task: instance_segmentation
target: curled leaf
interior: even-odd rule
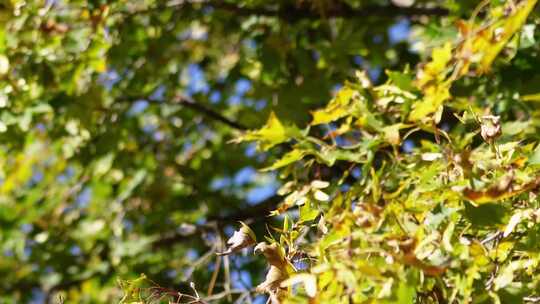
[[[315,180],[311,182],[311,187],[319,189],[323,189],[329,186],[330,185],[329,182],[320,180]]]
[[[442,154],[440,153],[424,153],[421,155],[421,159],[425,161],[433,161],[437,159],[442,158]]]
[[[521,222],[523,215],[523,213],[519,211],[513,215],[510,219],[509,222],[506,227],[503,234],[503,237],[506,237],[510,235],[517,225]]]
[[[5,55],[1,55],[0,53],[0,75],[4,75],[8,73],[9,71],[9,60]]]
[[[397,6],[400,7],[410,7],[415,4],[413,3],[416,1],[412,0],[392,0],[392,3]]]
[[[277,304],[281,304],[284,297],[285,297],[286,293],[285,289],[281,287],[281,283],[288,278],[286,273],[281,270],[277,267],[271,266],[268,272],[264,281],[256,287],[256,292],[263,293],[267,293],[269,296],[269,301],[266,303]]]
[[[314,197],[319,201],[326,202],[330,200],[330,199],[329,195],[320,190],[316,190],[314,193]]]
[[[287,262],[284,256],[283,252],[277,243],[268,244],[263,241],[255,246],[254,251],[255,254],[263,254],[270,265],[275,266],[281,269],[285,269]]]
[[[228,247],[226,251],[216,254],[219,255],[227,255],[238,251],[244,248],[248,247],[256,243],[256,238],[254,232],[245,224],[241,222],[241,227],[239,230],[235,231],[233,235],[227,242]]]
[[[280,295],[283,294],[281,286],[281,283],[289,277],[289,273],[294,271],[287,260],[281,247],[276,243],[268,244],[264,242],[260,242],[254,249],[255,254],[259,253],[264,255],[267,261],[270,265],[270,268],[266,276],[265,281],[258,285],[256,289],[259,292],[265,292],[269,294],[272,303],[280,303]]]
[[[255,288],[259,292],[276,293],[280,287],[281,283],[288,277],[286,272],[283,271],[278,267],[272,265],[269,270],[264,281]]]
[[[324,216],[321,216],[318,222],[317,227],[318,229],[323,235],[328,233],[329,230],[327,226],[326,227],[326,222]]]

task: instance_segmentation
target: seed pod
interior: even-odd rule
[[[501,134],[500,116],[487,115],[482,117],[481,124],[481,135],[483,139],[487,142],[491,142],[497,137]]]

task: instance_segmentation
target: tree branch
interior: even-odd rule
[[[212,231],[216,227],[212,228],[212,223],[216,223],[219,226],[229,223],[234,223],[238,221],[251,220],[257,222],[267,219],[269,212],[277,208],[282,199],[282,196],[275,195],[255,205],[237,210],[224,215],[219,215],[209,216],[207,219],[209,223],[195,226],[193,230],[188,233],[175,232],[169,235],[160,238],[153,242],[152,246],[155,248],[168,247],[180,242],[190,241],[204,233]]]
[[[226,117],[220,113],[202,104],[197,102],[189,96],[182,95],[178,95],[173,98],[173,102],[181,105],[191,109],[203,115],[208,118],[212,119],[227,125],[235,129],[242,131],[249,129],[244,125],[238,122],[232,120]],[[160,101],[154,99],[138,96],[129,96],[123,98],[129,101],[133,102],[137,100],[145,100],[149,102],[155,103],[159,103]]]
[[[193,99],[187,96],[179,95],[174,98],[174,101],[182,105],[200,113],[210,118],[218,121],[238,130],[247,130],[247,127],[240,123],[232,120],[215,111],[214,110],[194,101]]]

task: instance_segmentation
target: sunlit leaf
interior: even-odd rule
[[[287,141],[292,138],[301,136],[299,130],[295,127],[284,126],[272,111],[265,125],[261,128],[257,130],[247,132],[241,136],[237,138],[237,141],[258,141],[261,150],[267,150],[276,145]]]
[[[513,35],[520,29],[535,6],[538,0],[527,0],[519,4],[514,13],[503,21],[501,25],[497,23],[492,26],[494,32],[500,31],[496,39],[497,42],[482,51],[484,52],[480,65],[480,71],[485,72],[489,71],[492,63],[496,57],[502,50]]]
[[[269,167],[262,169],[264,171],[268,171],[278,169],[285,166],[298,161],[303,158],[306,153],[303,151],[298,149],[294,149],[287,153],[280,159],[278,160]]]
[[[341,118],[350,113],[349,105],[352,101],[355,91],[351,88],[346,86],[337,92],[336,96],[327,104],[326,108],[312,112],[313,120],[312,118],[311,124],[314,125],[332,122]]]

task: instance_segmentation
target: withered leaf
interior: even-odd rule
[[[280,288],[280,284],[288,277],[287,272],[283,271],[278,267],[271,265],[269,270],[264,281],[256,287],[256,291],[261,292],[275,293]]]
[[[262,253],[270,265],[277,267],[284,270],[288,263],[283,254],[278,244],[276,243],[268,244],[264,242],[260,242],[262,243],[257,244],[253,251],[257,254]]]
[[[227,255],[238,251],[244,248],[248,247],[256,243],[256,238],[254,232],[245,224],[241,221],[241,227],[239,230],[235,231],[232,237],[228,239],[227,244],[229,246],[226,251],[216,254],[219,255]]]

